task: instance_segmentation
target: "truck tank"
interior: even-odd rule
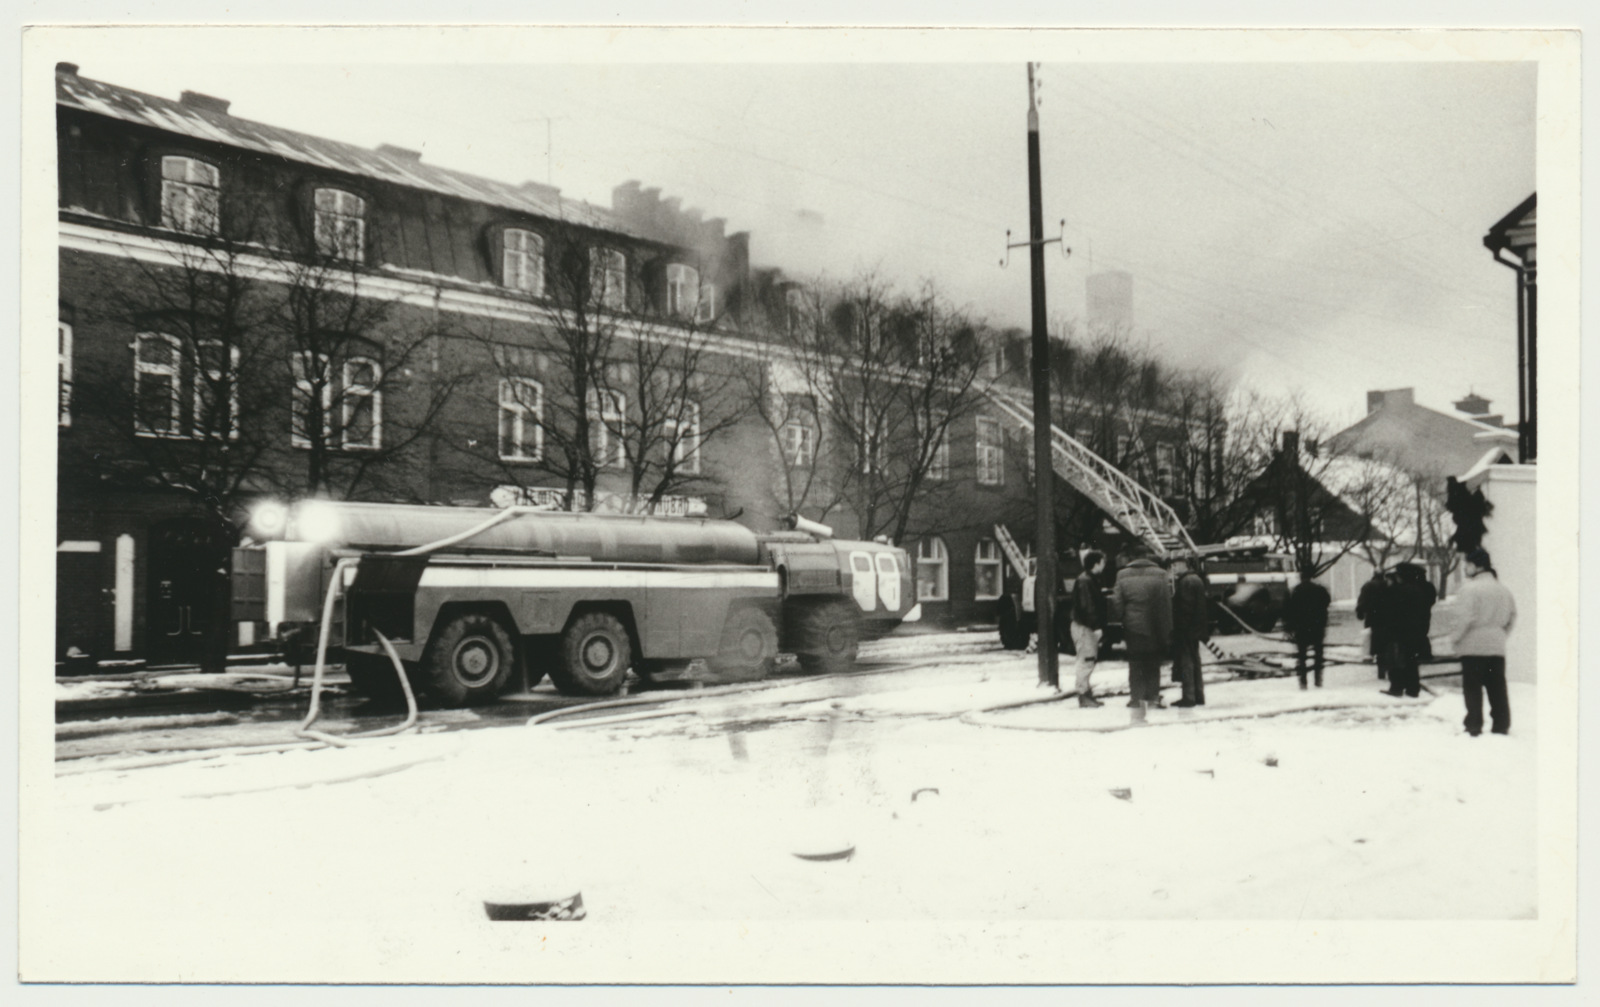
[[[757,534],[734,522],[712,519],[557,512],[520,513],[448,551],[585,558],[595,562],[757,565],[762,559]],[[400,550],[439,541],[466,531],[502,513],[492,508],[431,507],[319,501],[297,507],[290,538],[317,541],[329,547],[368,551]]]

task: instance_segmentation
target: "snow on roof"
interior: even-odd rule
[[[604,230],[644,237],[605,208],[562,197],[556,188],[533,182],[515,185],[423,163],[411,153],[392,147],[372,150],[237,117],[217,108],[186,104],[60,71],[56,74],[56,99],[59,106],[130,122],[203,141],[249,150],[304,164]]]

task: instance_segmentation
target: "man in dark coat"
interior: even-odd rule
[[[1210,638],[1210,614],[1202,563],[1198,556],[1190,556],[1186,562],[1186,568],[1175,583],[1173,602],[1174,673],[1182,688],[1182,698],[1174,705],[1180,707],[1205,705],[1204,688],[1201,672],[1200,643]]]
[[[1416,697],[1420,695],[1419,662],[1426,648],[1433,601],[1436,596],[1420,568],[1408,563],[1396,569],[1397,581],[1387,592],[1386,599],[1391,620],[1390,625],[1391,634],[1390,647],[1391,659],[1389,695]]]
[[[1160,670],[1163,657],[1169,652],[1172,626],[1172,590],[1168,574],[1149,557],[1148,551],[1141,548],[1134,553],[1135,558],[1118,572],[1112,599],[1112,609],[1120,618],[1129,661],[1130,703],[1136,721],[1143,721],[1147,706],[1162,707],[1160,692]]]
[[[1091,678],[1097,662],[1099,646],[1106,620],[1106,603],[1098,579],[1105,566],[1104,554],[1091,549],[1082,556],[1083,569],[1073,584],[1070,606],[1070,632],[1077,659],[1075,686],[1080,707],[1098,707],[1103,705],[1092,693]]]
[[[1377,671],[1377,676],[1381,681],[1387,677],[1388,657],[1386,650],[1388,644],[1386,626],[1382,626],[1385,604],[1384,597],[1388,586],[1384,571],[1380,568],[1375,568],[1371,578],[1361,587],[1355,609],[1356,616],[1361,619],[1369,634],[1369,644]]]
[[[1314,681],[1317,688],[1323,687],[1324,642],[1331,596],[1324,587],[1309,579],[1302,579],[1291,592],[1284,612],[1286,627],[1292,635],[1297,649],[1297,672],[1300,689],[1307,689],[1307,651],[1314,653]]]

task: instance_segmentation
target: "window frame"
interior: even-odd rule
[[[216,236],[220,230],[221,171],[218,165],[190,155],[170,154],[160,156],[159,172],[160,186],[159,207],[161,227],[183,233],[204,236]],[[182,179],[168,176],[169,165],[180,162],[184,165]],[[209,179],[193,178],[195,167],[209,172]]]
[[[351,451],[378,451],[382,449],[383,435],[383,366],[376,358],[364,356],[348,357],[342,362],[340,370],[339,407],[340,423],[338,434],[339,449]],[[355,416],[359,400],[369,401],[371,413],[371,432],[365,441],[351,442],[351,422]],[[352,377],[353,370],[363,366],[370,369],[371,382],[355,382]]]
[[[714,322],[717,316],[716,309],[716,298],[717,288],[715,282],[701,277],[699,286],[693,319],[698,324],[708,324]]]
[[[155,331],[136,333],[133,346],[134,356],[134,427],[136,436],[176,439],[185,437],[182,424],[182,380],[183,342],[179,337]],[[143,402],[142,387],[148,376],[165,377],[170,382],[168,391],[170,429],[159,430],[145,426],[141,408]],[[147,340],[159,340],[166,343],[170,349],[170,363],[158,364],[146,361],[142,349]]]
[[[318,186],[312,189],[313,241],[318,253],[328,257],[358,263],[366,262],[367,215],[370,208],[367,198],[350,190],[333,186]],[[325,193],[334,197],[332,207],[321,206]],[[354,201],[357,212],[350,212],[349,207],[342,205],[347,201]],[[353,233],[354,240],[351,244],[350,222],[354,224]]]
[[[663,424],[663,433],[667,436],[675,472],[697,475],[701,473],[701,411],[699,403],[690,400],[683,403],[683,409],[679,416],[666,419]]]
[[[671,317],[689,319],[697,316],[699,307],[700,275],[698,268],[679,262],[669,262],[665,268],[665,313]]]
[[[537,297],[543,297],[545,293],[545,242],[543,233],[528,228],[507,227],[501,233],[501,282],[503,286]],[[518,264],[514,277],[512,266],[514,261]],[[513,242],[521,246],[513,248]]]
[[[612,310],[625,310],[628,302],[627,257],[625,252],[611,246],[593,246],[589,249],[590,259],[591,302],[595,305]],[[593,289],[598,281],[599,286],[598,297]],[[613,274],[617,279],[618,283],[612,284]]]
[[[926,478],[931,481],[941,482],[948,481],[950,477],[950,455],[949,430],[947,428],[941,432],[930,457],[926,473]]]
[[[291,352],[291,369],[292,377],[290,438],[292,448],[312,449],[314,445],[311,438],[302,432],[309,427],[309,410],[300,403],[309,405],[316,390],[316,381],[308,374],[307,365],[314,362],[323,379],[320,398],[324,449],[335,449],[332,423],[333,401],[333,387],[332,360],[330,355],[309,350],[297,350]]]
[[[543,461],[544,431],[543,413],[544,395],[542,383],[534,378],[521,375],[510,375],[499,378],[498,397],[497,452],[501,462],[531,463]],[[532,419],[532,443],[530,452],[528,441],[528,423]],[[527,388],[533,390],[532,403],[524,392]]]
[[[916,594],[918,602],[949,602],[949,551],[947,545],[940,536],[926,536],[918,540],[915,560],[916,566]],[[936,589],[934,593],[925,594],[923,573],[925,566],[935,568],[939,571],[934,585]],[[930,545],[935,548],[931,549],[932,555],[924,554]]]
[[[624,392],[614,389],[592,389],[589,398],[590,441],[591,455],[598,469],[614,468],[627,469],[625,432],[623,428],[627,415],[627,398]],[[602,406],[607,400],[612,406],[608,411]],[[616,442],[614,452],[611,444],[614,432]],[[617,430],[613,432],[612,423],[616,424]]]
[[[191,431],[196,440],[220,435],[222,431],[206,429],[202,426],[207,412],[207,395],[213,383],[222,381],[225,373],[207,366],[204,353],[207,348],[227,348],[227,370],[229,405],[226,440],[237,440],[240,435],[239,415],[240,411],[239,385],[240,349],[217,338],[196,341],[192,370],[193,414],[191,418]]]
[[[978,416],[975,423],[976,459],[976,476],[978,485],[991,486],[1004,486],[1004,462],[1005,448],[1003,430],[999,421],[990,417]],[[993,440],[985,437],[985,430],[992,430]]]
[[[1004,558],[997,539],[984,537],[977,540],[974,549],[974,601],[990,601],[999,599],[1004,593]],[[985,578],[981,571],[986,568],[993,568],[994,593],[986,593],[981,589]],[[993,556],[985,556],[985,545],[992,547]]]
[[[815,427],[800,420],[791,419],[786,421],[780,428],[781,445],[780,446],[786,466],[795,469],[809,469],[815,465],[816,449]],[[790,436],[792,430],[802,435],[798,440]]]

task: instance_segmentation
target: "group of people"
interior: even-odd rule
[[[1070,632],[1077,658],[1076,691],[1080,707],[1103,706],[1092,690],[1092,679],[1108,614],[1120,619],[1129,666],[1129,705],[1137,722],[1144,719],[1147,708],[1164,708],[1160,687],[1161,664],[1170,657],[1183,696],[1173,706],[1191,707],[1205,704],[1199,647],[1210,635],[1210,611],[1200,558],[1188,557],[1175,579],[1140,548],[1118,573],[1108,604],[1099,582],[1107,561],[1101,551],[1086,551],[1070,599]],[[1487,552],[1479,547],[1465,556],[1466,580],[1458,594],[1459,619],[1450,636],[1456,654],[1461,658],[1467,732],[1475,737],[1483,731],[1483,696],[1488,696],[1491,732],[1508,733],[1510,714],[1505,678],[1505,639],[1515,621],[1516,607],[1508,590],[1500,583]],[[1358,595],[1356,613],[1370,632],[1379,678],[1387,680],[1386,695],[1419,697],[1421,661],[1431,656],[1430,632],[1437,593],[1420,566],[1406,562],[1376,573]],[[1300,689],[1308,689],[1308,669],[1315,687],[1323,687],[1324,645],[1331,599],[1326,587],[1304,578],[1290,593],[1284,612],[1285,625],[1297,647],[1296,669]]]
[[[1174,706],[1191,707],[1205,704],[1199,649],[1201,642],[1210,639],[1210,622],[1205,584],[1197,559],[1191,560],[1175,580],[1142,549],[1118,573],[1109,606],[1097,580],[1105,567],[1105,555],[1092,549],[1083,555],[1083,571],[1074,582],[1071,599],[1071,633],[1077,657],[1076,690],[1080,707],[1096,707],[1104,705],[1092,692],[1092,675],[1097,662],[1100,639],[1109,613],[1120,620],[1129,663],[1130,707],[1136,720],[1144,719],[1146,708],[1164,708],[1160,688],[1161,664],[1170,657],[1183,694]]]

